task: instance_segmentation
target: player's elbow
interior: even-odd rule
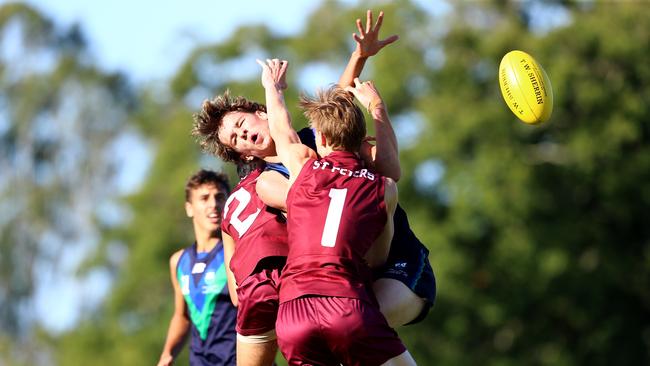
[[[400,180],[402,172],[401,173],[401,168],[398,164],[397,166],[393,167],[390,175],[388,176],[391,178],[396,182],[397,182]]]
[[[396,182],[401,178],[401,167],[398,159],[385,157],[381,159],[378,158],[374,163],[377,171],[384,176],[390,178]]]

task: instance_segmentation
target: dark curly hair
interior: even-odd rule
[[[215,155],[227,162],[240,162],[241,158],[240,154],[232,148],[223,144],[218,138],[218,134],[223,122],[223,118],[227,113],[236,111],[253,113],[259,111],[266,112],[266,106],[262,104],[251,101],[241,96],[231,97],[229,90],[227,90],[221,95],[217,96],[213,99],[204,101],[200,112],[193,115],[194,123],[193,122],[192,134],[198,141],[204,152]]]

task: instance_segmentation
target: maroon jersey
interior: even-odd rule
[[[312,159],[306,162],[292,186],[287,197],[289,244],[287,263],[281,276],[280,303],[306,295],[346,297],[371,301],[372,297],[366,288],[370,280],[369,269],[364,259],[366,253],[383,230],[387,219],[384,192],[385,178],[363,169],[361,160],[353,153],[337,151],[320,160]]]
[[[222,230],[233,238],[235,242],[235,250],[230,262],[230,267],[238,284],[239,284],[254,271],[259,261],[265,258],[275,256],[287,256],[287,235],[286,224],[279,211],[275,211],[267,207],[258,196],[255,188],[257,180],[263,170],[255,170],[242,179],[233,190],[224,207],[222,223]]]

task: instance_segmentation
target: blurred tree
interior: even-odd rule
[[[442,45],[444,61],[428,72],[424,85],[430,92],[416,96],[417,110],[426,125],[411,148],[403,152],[403,160],[411,172],[399,186],[409,208],[423,215],[413,220],[429,240],[440,283],[440,300],[425,325],[434,331],[420,334],[415,326],[401,332],[414,346],[415,355],[434,364],[537,365],[649,364],[650,334],[650,230],[646,224],[650,205],[647,108],[650,71],[648,64],[650,35],[647,28],[650,10],[642,3],[586,2],[494,2],[458,2],[441,44],[432,40],[423,43]],[[529,51],[545,66],[555,89],[555,112],[549,123],[534,128],[519,122],[506,109],[497,87],[496,72],[501,57],[512,48]]]
[[[76,266],[99,237],[98,229],[100,213],[115,195],[117,171],[113,155],[114,142],[125,131],[126,121],[134,97],[122,75],[104,73],[94,67],[90,61],[83,36],[79,28],[60,29],[35,9],[21,3],[8,3],[0,6],[0,151],[0,364],[47,364],[52,362],[47,351],[35,352],[39,323],[35,315],[37,294],[56,295],[47,288],[56,272],[73,278]],[[56,299],[43,298],[44,305]],[[94,301],[89,295],[85,301]]]
[[[133,218],[127,226],[106,231],[103,243],[94,259],[94,263],[105,263],[110,261],[111,247],[117,243],[127,248],[129,254],[116,269],[117,277],[110,296],[100,310],[83,322],[80,327],[57,341],[60,348],[58,359],[63,365],[138,365],[146,362],[155,364],[161,352],[173,307],[173,297],[168,266],[169,257],[175,251],[192,243],[194,239],[191,224],[184,211],[184,188],[187,178],[201,167],[222,171],[221,163],[216,159],[200,155],[200,150],[190,136],[192,111],[180,102],[167,101],[163,103],[145,95],[141,100],[141,109],[133,118],[146,131],[156,150],[156,156],[149,172],[147,180],[140,191],[128,197],[126,201],[133,212]],[[184,351],[177,364],[187,364],[188,355]],[[233,175],[234,169],[223,169]]]
[[[355,7],[328,0],[308,16],[303,34],[281,37],[265,27],[252,25],[239,28],[223,43],[201,47],[190,56],[171,81],[172,99],[161,102],[147,97],[136,119],[155,143],[158,152],[147,184],[127,201],[133,209],[133,222],[105,238],[122,242],[130,250],[108,302],[96,314],[60,341],[59,360],[65,365],[134,365],[157,361],[172,308],[166,262],[173,250],[188,243],[192,235],[181,210],[184,178],[201,164],[217,164],[201,156],[189,135],[192,111],[198,110],[201,101],[229,88],[235,93],[262,100],[256,57],[282,56],[292,62],[288,100],[298,127],[304,124],[293,102],[302,87],[308,91],[335,81],[352,47],[353,22],[369,7],[387,12],[383,35],[398,33],[402,39],[369,63],[363,77],[375,80],[387,102],[400,140],[404,173],[399,192],[415,230],[429,246],[440,289],[437,304],[423,324],[397,329],[420,365],[512,365],[649,364],[650,340],[650,230],[646,224],[650,199],[650,168],[648,114],[650,67],[649,8],[641,3],[555,1],[415,2],[401,0],[388,3],[364,2]],[[510,49],[523,49],[534,55],[548,72],[555,92],[555,111],[549,123],[534,127],[518,122],[502,101],[497,82],[499,59]],[[107,257],[104,246],[97,263]]]

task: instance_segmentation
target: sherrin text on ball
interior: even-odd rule
[[[509,51],[502,59],[499,68],[499,82],[502,95],[506,103],[513,113],[522,121],[529,124],[538,124],[546,121],[550,118],[553,108],[553,93],[550,81],[546,73],[539,63],[528,53],[517,50]]]

